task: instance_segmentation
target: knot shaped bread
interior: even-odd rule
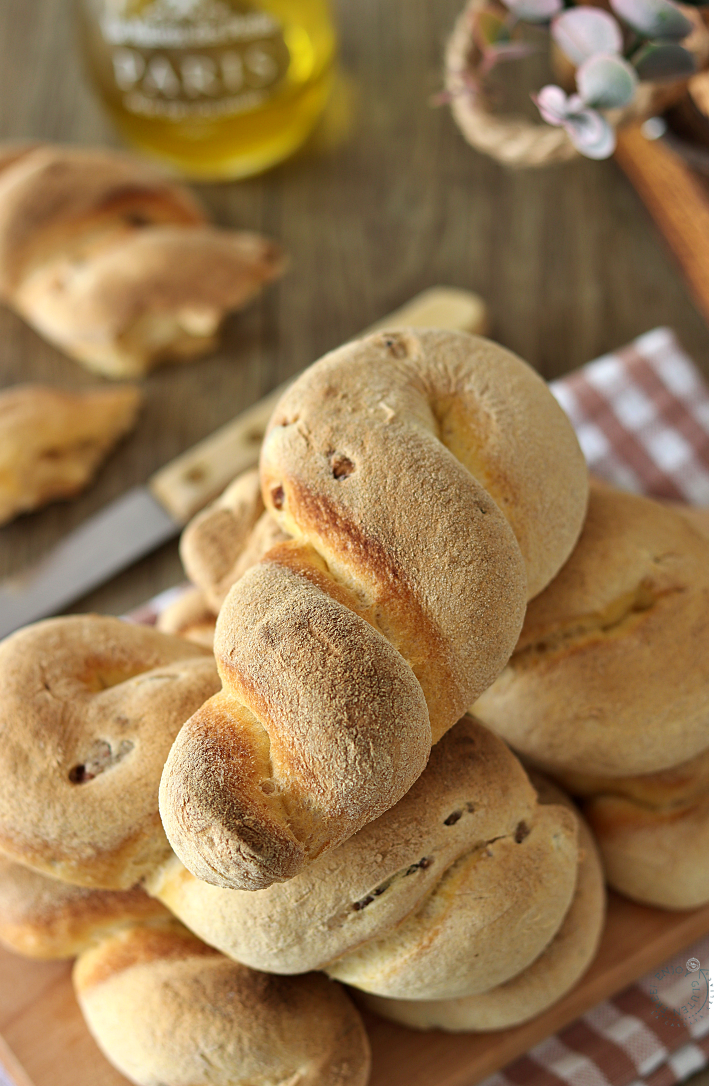
[[[0,850],[9,857],[52,876],[83,885],[111,889],[129,889],[170,853],[157,808],[158,782],[169,748],[183,722],[220,686],[211,652],[177,637],[108,617],[88,615],[51,619],[20,630],[0,643],[0,778],[8,784],[0,791]]]
[[[578,827],[574,811],[550,798],[543,806],[518,761],[502,741],[476,721],[466,716],[434,747],[426,770],[396,806],[292,879],[255,892],[219,888],[193,877],[174,856],[147,883],[147,888],[204,941],[252,967],[278,973],[298,973],[320,968],[334,977],[368,991],[399,999],[448,999],[489,990],[525,969],[544,949],[560,928],[573,896],[579,868]]]
[[[554,576],[576,541],[586,508],[586,467],[571,425],[541,379],[517,357],[487,340],[461,333],[411,330],[370,336],[340,348],[310,367],[282,397],[269,424],[261,455],[263,500],[291,540],[276,545],[228,591],[217,623],[215,653],[224,688],[184,726],[166,763],[159,805],[169,840],[185,865],[200,878],[225,887],[257,889],[289,877],[396,803],[423,771],[430,749],[504,667],[520,632],[526,601]]]
[[[501,675],[474,705],[474,712],[518,751],[549,773],[612,778],[658,773],[697,756],[708,744],[708,544],[699,522],[667,505],[593,482],[583,533],[567,562],[553,582],[530,603],[515,652]]]

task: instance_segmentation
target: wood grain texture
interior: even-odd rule
[[[283,241],[293,260],[288,276],[243,314],[230,319],[221,351],[206,360],[158,371],[146,380],[147,404],[137,431],[112,455],[93,487],[78,499],[21,518],[0,532],[0,578],[20,568],[113,498],[138,483],[323,353],[435,282],[475,289],[489,303],[493,337],[530,361],[548,378],[561,374],[661,323],[673,326],[687,351],[706,369],[707,331],[646,209],[616,165],[583,160],[538,172],[510,172],[467,147],[446,109],[430,108],[427,100],[441,85],[442,50],[463,0],[335,0],[342,45],[342,75],[325,122],[302,153],[266,175],[242,183],[200,187],[217,222],[261,230]],[[87,143],[117,142],[82,76],[75,51],[71,0],[42,0],[28,9],[27,0],[4,0],[0,7],[0,138],[32,137]],[[0,386],[35,379],[74,389],[97,384],[97,379],[44,342],[12,312],[0,307]],[[123,612],[183,577],[173,542],[76,604],[75,611]]]
[[[694,299],[706,319],[708,319],[709,287],[709,222],[708,199],[705,188],[679,158],[661,141],[649,141],[643,136],[640,126],[632,126],[618,133],[616,159],[633,184],[667,241],[682,269]]]
[[[472,1086],[575,1019],[594,1005],[624,988],[700,937],[708,928],[708,908],[688,913],[674,913],[638,906],[613,893],[609,902],[605,934],[597,957],[582,981],[558,1003],[534,1020],[514,1029],[481,1035],[412,1031],[371,1015],[365,1016],[373,1053],[372,1086]],[[86,1029],[72,991],[69,963],[35,963],[0,949],[0,1062],[3,1058],[2,1037],[31,1081],[18,1080],[18,1086],[126,1086],[127,1080],[107,1063]]]

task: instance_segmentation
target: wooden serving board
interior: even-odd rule
[[[373,1071],[369,1086],[473,1086],[603,1000],[624,988],[703,935],[708,929],[708,908],[686,913],[673,913],[636,905],[613,893],[610,897],[605,933],[596,959],[580,983],[559,1002],[534,1020],[509,1030],[485,1034],[449,1034],[436,1031],[423,1033],[403,1028],[370,1015],[365,1016],[373,1052]],[[0,949],[0,1062],[15,1079],[17,1086],[127,1086],[127,1080],[106,1062],[88,1032],[75,1001],[70,978],[71,965],[66,962],[37,963]]]

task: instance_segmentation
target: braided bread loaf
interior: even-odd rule
[[[424,770],[430,748],[502,669],[519,634],[527,599],[554,577],[577,538],[586,506],[586,467],[571,426],[540,378],[513,354],[483,339],[460,333],[416,330],[368,336],[326,356],[300,377],[276,407],[262,450],[261,473],[264,501],[291,540],[275,546],[229,590],[217,623],[215,651],[224,689],[184,725],[164,770],[159,803],[167,835],[185,865],[201,879],[232,888],[256,889],[296,875],[301,868],[395,804]]]
[[[111,377],[138,376],[168,358],[186,359],[213,348],[220,323],[227,312],[242,306],[285,269],[285,260],[278,246],[255,234],[214,229],[190,191],[140,159],[113,150],[29,145],[0,148],[0,296],[51,342],[87,366]]]
[[[251,468],[237,477],[218,498],[195,516],[183,531],[180,542],[180,554],[187,576],[202,592],[207,605],[217,614],[232,585],[273,546],[290,538],[264,506],[258,469]]]
[[[576,815],[563,804],[540,805],[524,770],[505,744],[475,720],[465,716],[434,748],[425,771],[398,804],[291,880],[257,891],[226,890],[193,877],[174,856],[147,883],[147,888],[202,939],[243,963],[271,972],[294,973],[321,968],[337,979],[384,996],[419,1000],[455,998],[489,990],[525,969],[544,949],[561,926],[573,896],[579,868]]]
[[[293,978],[268,977],[230,961],[195,938],[158,903],[138,889],[122,892],[90,890],[72,886],[0,860],[0,937],[12,949],[45,959],[78,956],[73,973],[75,991],[86,1021],[97,1042],[112,1064],[138,1086],[237,1086],[241,1083],[264,1086],[290,1082],[296,1086],[366,1086],[371,1054],[359,1014],[339,986],[318,975]]]
[[[220,687],[211,651],[183,639],[107,617],[88,615],[46,620],[18,631],[0,643],[0,779],[11,784],[0,789],[0,850],[13,859],[52,876],[83,885],[108,889],[129,889],[171,853],[156,808],[160,773],[172,742],[184,720]]]

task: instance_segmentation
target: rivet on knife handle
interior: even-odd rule
[[[208,437],[158,471],[149,481],[149,490],[174,519],[183,524],[215,497],[241,472],[257,463],[264,432],[273,409],[288,383],[273,391]],[[437,287],[425,291],[399,309],[365,331],[373,332],[384,328],[413,327],[436,327],[483,334],[487,328],[487,310],[484,301],[472,292],[455,288]]]

